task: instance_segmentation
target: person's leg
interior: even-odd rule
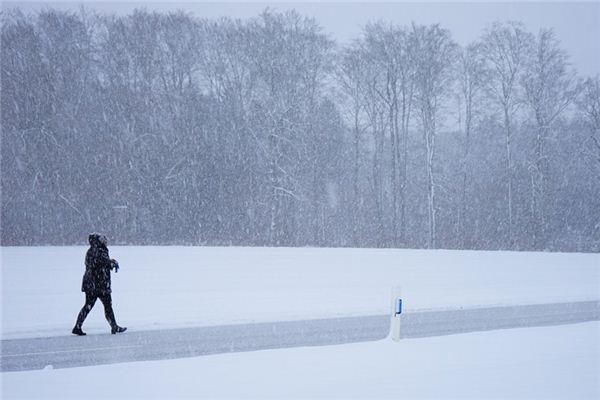
[[[84,335],[86,334],[81,330],[84,321],[89,313],[93,307],[98,297],[89,293],[86,293],[86,301],[84,305],[80,311],[77,318],[76,324],[73,330],[73,334]]]
[[[124,332],[128,328],[121,327],[117,325],[112,306],[112,297],[110,293],[100,297],[101,300],[104,306],[105,312],[105,316],[111,327],[111,332],[112,334]]]
[[[100,299],[103,304],[105,313],[105,317],[108,322],[112,328],[116,326],[117,326],[112,305],[112,298],[110,292],[109,294],[105,294],[100,296]]]

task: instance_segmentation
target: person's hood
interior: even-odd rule
[[[91,233],[93,234],[90,234],[88,239],[91,246],[96,247],[106,247],[107,245],[107,239],[104,235],[96,233]]]

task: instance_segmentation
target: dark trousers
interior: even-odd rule
[[[85,304],[82,308],[77,318],[76,327],[81,328],[84,321],[96,302],[97,299],[99,298],[103,304],[105,313],[106,320],[108,321],[111,327],[117,326],[112,306],[112,298],[110,293],[106,294],[99,295],[88,293],[86,291],[86,300]]]

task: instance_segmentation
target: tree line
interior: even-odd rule
[[[252,19],[201,19],[183,12],[160,13],[139,9],[122,16],[46,9],[30,16],[15,9],[2,12],[1,57],[1,211],[0,238],[3,245],[81,244],[89,231],[101,231],[118,244],[145,244],[392,247],[586,251],[600,251],[600,77],[579,77],[552,29],[532,33],[520,22],[497,22],[487,27],[477,41],[461,47],[440,24],[399,26],[383,21],[369,23],[355,40],[344,46],[337,44],[315,20],[292,11],[281,13],[268,9]]]

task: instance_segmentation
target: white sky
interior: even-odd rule
[[[228,1],[212,2],[188,1],[172,1],[150,2],[145,1],[105,2],[86,0],[77,2],[54,1],[36,2],[31,1],[3,2],[2,8],[17,6],[27,11],[37,10],[46,6],[62,9],[68,8],[75,9],[84,4],[86,8],[105,13],[125,14],[138,7],[144,7],[150,10],[165,11],[181,9],[192,13],[196,16],[212,18],[222,16],[237,18],[254,17],[268,6],[279,11],[294,9],[304,15],[315,17],[329,34],[340,43],[344,43],[359,35],[362,27],[369,21],[386,20],[405,25],[414,21],[418,23],[440,23],[451,31],[455,39],[462,45],[479,38],[485,26],[496,20],[519,20],[526,24],[530,31],[535,32],[544,27],[554,28],[564,47],[570,55],[573,64],[583,76],[600,73],[600,0],[584,2],[565,1],[541,2],[497,2],[483,1],[461,2],[446,1],[440,2],[423,1],[419,2],[316,2],[277,1],[273,2]]]

